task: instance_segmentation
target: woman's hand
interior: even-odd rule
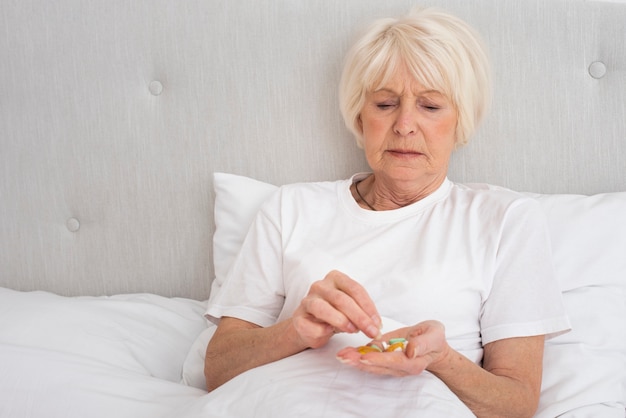
[[[445,338],[445,329],[442,323],[432,320],[422,322],[414,326],[399,329],[388,333],[370,343],[382,348],[382,342],[395,338],[405,338],[407,343],[404,351],[385,352],[381,353],[375,352],[360,354],[356,347],[347,347],[337,353],[338,359],[344,363],[351,365],[361,370],[376,374],[397,376],[416,375],[421,373],[432,365],[440,361],[449,353],[450,349]]]
[[[333,334],[340,332],[354,333],[361,331],[371,338],[376,338],[380,336],[381,320],[374,303],[365,289],[357,282],[341,272],[331,271],[325,278],[312,284],[307,295],[303,299],[292,317],[292,324],[300,338],[307,347],[317,348],[326,344]]]

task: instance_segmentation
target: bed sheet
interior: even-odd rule
[[[181,379],[181,369],[190,347],[208,323],[203,316],[206,302],[180,298],[167,298],[152,294],[129,294],[95,297],[65,297],[47,292],[20,292],[0,287],[0,343],[50,350],[98,360],[111,366],[179,383]]]
[[[183,405],[206,395],[205,391],[110,365],[105,362],[62,352],[1,343],[0,348],[0,418],[70,418],[74,417],[107,418],[155,418],[175,416],[174,411]]]
[[[206,391],[182,384],[182,366],[192,344],[206,327],[206,321],[203,316],[206,302],[180,298],[167,298],[151,294],[130,294],[95,297],[65,297],[47,292],[21,292],[0,287],[0,418],[40,418],[129,417],[133,418],[171,416],[174,409],[192,399],[206,395]]]
[[[280,362],[254,369],[236,378],[209,394],[202,390],[111,366],[104,362],[55,351],[4,344],[0,344],[0,417],[5,418],[84,418],[159,418],[266,417],[287,416],[310,417],[355,417],[359,416],[404,417],[420,416],[420,408],[429,408],[429,417],[469,417],[473,416],[433,375],[426,374],[416,378],[399,378],[368,376],[340,364],[333,355],[343,344],[359,344],[364,336],[343,336],[334,339],[327,347],[319,350],[309,350]],[[564,414],[561,418],[586,418],[591,417],[624,418],[624,410],[618,405],[588,405]]]
[[[421,375],[401,378],[367,374],[339,362],[335,354],[346,345],[357,346],[369,342],[368,338],[362,334],[336,334],[327,345],[319,349],[305,351],[277,362],[253,369],[233,379],[209,394],[185,405],[176,411],[176,416],[191,418],[210,417],[266,417],[287,416],[310,417],[352,417],[369,416],[386,417],[415,416],[416,412],[428,410],[428,417],[437,418],[474,417],[471,412],[438,378],[427,372]],[[383,322],[388,330],[404,326],[384,317]]]

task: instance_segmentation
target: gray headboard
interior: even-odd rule
[[[367,168],[361,153],[340,120],[336,92],[342,57],[356,31],[373,18],[403,14],[416,2],[403,0],[292,1],[170,0],[1,0],[0,5],[0,286],[23,290],[49,290],[72,296],[140,292],[205,299],[212,279],[212,172],[226,171],[276,183],[342,178]],[[471,22],[483,35],[491,51],[495,80],[494,110],[469,145],[454,156],[450,176],[454,181],[495,183],[520,190],[548,193],[594,193],[626,190],[626,2],[567,0],[434,0],[424,4],[442,7]]]

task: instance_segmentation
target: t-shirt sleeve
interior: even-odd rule
[[[280,203],[281,195],[280,190],[265,202],[256,216],[236,257],[227,275],[225,282],[218,291],[216,295],[211,296],[205,316],[213,322],[217,323],[221,317],[225,316],[238,318],[265,327],[274,324],[284,304],[284,287],[282,277],[282,241],[280,227]]]
[[[481,315],[481,331],[483,345],[501,339],[526,336],[545,335],[549,338],[569,330],[569,323],[555,276],[555,271],[552,262],[551,247],[546,218],[538,203],[531,199],[521,199],[512,203],[504,217],[500,231],[498,248],[496,253],[495,268],[491,290],[483,304]]]

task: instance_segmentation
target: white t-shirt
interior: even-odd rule
[[[536,201],[507,190],[480,190],[453,183],[447,179],[434,193],[411,205],[395,210],[374,212],[360,207],[350,193],[350,185],[367,174],[341,181],[297,184],[284,186],[264,203],[249,232],[224,284],[216,295],[212,295],[207,312],[208,318],[235,317],[266,327],[290,317],[314,281],[322,279],[332,270],[339,270],[362,284],[373,299],[381,315],[410,326],[431,318],[440,321],[446,326],[446,336],[450,345],[477,363],[481,361],[483,345],[503,338],[560,333],[570,328],[554,275],[548,231],[544,215]]]

